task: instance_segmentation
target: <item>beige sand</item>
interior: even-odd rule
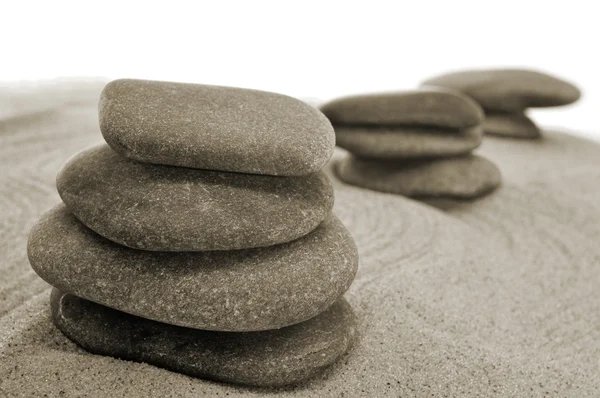
[[[346,296],[359,317],[361,339],[351,353],[320,378],[272,396],[364,397],[396,396],[600,396],[600,146],[568,135],[546,131],[543,141],[529,141],[486,138],[479,153],[497,162],[504,175],[504,187],[476,203],[443,203],[446,212],[412,200],[350,187],[336,180],[336,212],[355,238],[362,258],[357,278]],[[243,388],[195,379],[150,366],[87,354],[61,335],[50,322],[48,286],[33,273],[26,260],[25,243],[29,229],[41,213],[59,200],[54,185],[55,173],[66,158],[87,145],[100,141],[95,106],[82,106],[25,119],[0,122],[0,297],[0,396],[114,396],[261,396],[271,391]]]

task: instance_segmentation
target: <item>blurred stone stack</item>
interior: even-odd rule
[[[470,153],[482,142],[483,111],[473,100],[464,95],[450,90],[434,88],[426,88],[413,91],[367,94],[340,98],[325,104],[320,108],[333,124],[336,135],[337,145],[350,152],[337,166],[337,174],[345,182],[369,189],[413,197],[426,198],[434,197],[468,199],[476,198],[490,192],[501,184],[500,173],[496,166],[488,160]]]
[[[87,149],[72,158],[57,176],[57,188],[64,203],[47,212],[32,230],[27,247],[32,268],[54,288],[51,303],[54,323],[67,337],[92,353],[145,362],[195,376],[248,385],[272,386],[296,383],[317,374],[349,350],[356,334],[353,311],[342,297],[354,278],[358,262],[357,246],[343,224],[332,214],[333,188],[321,169],[333,153],[335,136],[330,124],[318,110],[290,97],[266,92],[233,88],[135,80],[120,80],[109,83],[102,92],[99,110],[101,132],[108,143]]]
[[[527,108],[553,107],[575,103],[581,96],[580,90],[572,84],[553,76],[533,70],[519,69],[489,69],[485,70],[470,70],[445,74],[431,78],[423,82],[423,87],[438,86],[459,91],[469,96],[479,103],[485,111],[486,117],[484,128],[485,133],[502,136],[518,138],[533,139],[541,137],[540,129],[526,114]]]

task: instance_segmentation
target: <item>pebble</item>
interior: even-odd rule
[[[475,99],[485,110],[505,112],[519,112],[530,107],[546,107],[566,105],[577,101],[581,95],[580,90],[572,84],[554,76],[533,70],[521,69],[486,69],[484,70],[470,70],[450,73],[431,78],[423,82],[423,86],[433,86],[442,87],[459,91]]]
[[[357,95],[336,99],[323,105],[320,109],[330,120],[335,125],[347,124],[354,125],[392,125],[433,126],[452,129],[461,129],[478,125],[484,120],[484,114],[479,105],[465,95],[445,89],[431,88],[425,88],[411,91],[381,93]]]
[[[435,197],[461,199],[473,199],[484,195],[496,189],[501,183],[501,175],[499,170],[490,160],[474,155],[418,161],[386,162],[366,160],[349,155],[337,164],[337,172],[340,179],[350,184],[360,187],[382,192],[398,194],[411,197],[424,198]]]
[[[144,162],[204,169],[257,174],[288,176],[297,176],[310,174],[321,169],[332,155],[335,144],[334,132],[328,120],[315,108],[297,99],[274,93],[238,88],[141,80],[124,79],[110,82],[103,90],[99,106],[100,128],[105,139],[114,150],[127,157]]]
[[[210,171],[142,163],[122,157],[105,144],[85,150],[70,160],[57,176],[57,188],[64,203],[84,224],[99,234],[117,243],[133,248],[156,251],[186,251],[231,250],[274,245],[297,239],[313,230],[330,215],[334,200],[333,189],[326,175],[322,172],[300,177],[281,177]]]
[[[237,332],[276,329],[304,321],[317,315],[334,303],[349,287],[357,271],[358,259],[357,249],[351,235],[336,217],[332,216],[311,233],[290,243],[249,250],[168,253],[137,250],[118,245],[96,234],[81,223],[61,204],[44,215],[32,229],[28,243],[28,255],[31,266],[42,279],[60,290],[127,313],[169,324],[199,329]]]
[[[427,127],[388,127],[335,125],[337,145],[360,157],[385,160],[436,157],[453,156],[468,153],[479,146],[482,140],[482,129],[481,125],[461,130],[449,130]]]
[[[356,326],[355,317],[350,306],[344,299],[340,299],[324,312],[309,320],[289,327],[271,331],[240,333],[214,332],[178,327],[133,316],[54,289],[51,294],[51,305],[53,322],[62,333],[91,353],[110,356],[122,359],[147,363],[192,376],[239,384],[258,386],[279,386],[295,384],[317,375],[347,352],[356,339]]]
[[[486,115],[486,119],[483,125],[484,130],[486,134],[515,138],[537,139],[541,137],[541,132],[537,125],[523,113],[491,113]]]

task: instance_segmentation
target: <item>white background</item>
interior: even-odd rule
[[[600,138],[600,64],[598,60],[600,30],[594,1],[417,1],[270,1],[217,1],[197,2],[69,1],[4,1],[0,9],[2,20],[0,24],[0,83],[70,76],[132,77],[246,87],[279,92],[298,97],[326,99],[345,94],[371,91],[410,89],[426,77],[450,70],[475,67],[526,66],[548,71],[573,82],[584,90],[584,99],[570,107],[534,111],[530,114],[543,126],[561,126]]]

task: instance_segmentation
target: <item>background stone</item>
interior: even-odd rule
[[[577,101],[581,95],[579,89],[573,85],[556,77],[538,71],[522,69],[483,69],[481,70],[468,70],[450,73],[431,78],[423,82],[423,86],[439,86],[459,91],[475,99],[484,109],[505,112],[512,112],[521,111],[530,107],[546,107],[566,105]]]
[[[486,115],[486,120],[484,121],[483,128],[486,134],[516,138],[529,138],[533,139],[541,137],[541,132],[537,125],[528,117],[522,113],[514,113],[510,114],[502,113],[490,113]]]
[[[479,146],[482,140],[482,126],[477,126],[459,131],[420,127],[384,127],[366,126],[360,127],[342,125],[335,126],[337,145],[359,156],[374,159],[407,159],[450,156],[468,153]]]
[[[386,163],[362,159],[349,155],[337,165],[337,171],[339,176],[343,181],[361,187],[383,192],[392,193],[413,197],[445,197],[463,199],[473,199],[488,193],[497,188],[501,183],[500,171],[490,160],[474,155],[469,155],[457,157]]]
[[[334,125],[345,124],[357,124],[434,126],[449,128],[461,128],[470,127],[480,124],[484,119],[483,111],[472,99],[457,92],[439,88],[424,88],[418,90],[355,95],[336,99],[322,105],[320,109],[330,120]]]

